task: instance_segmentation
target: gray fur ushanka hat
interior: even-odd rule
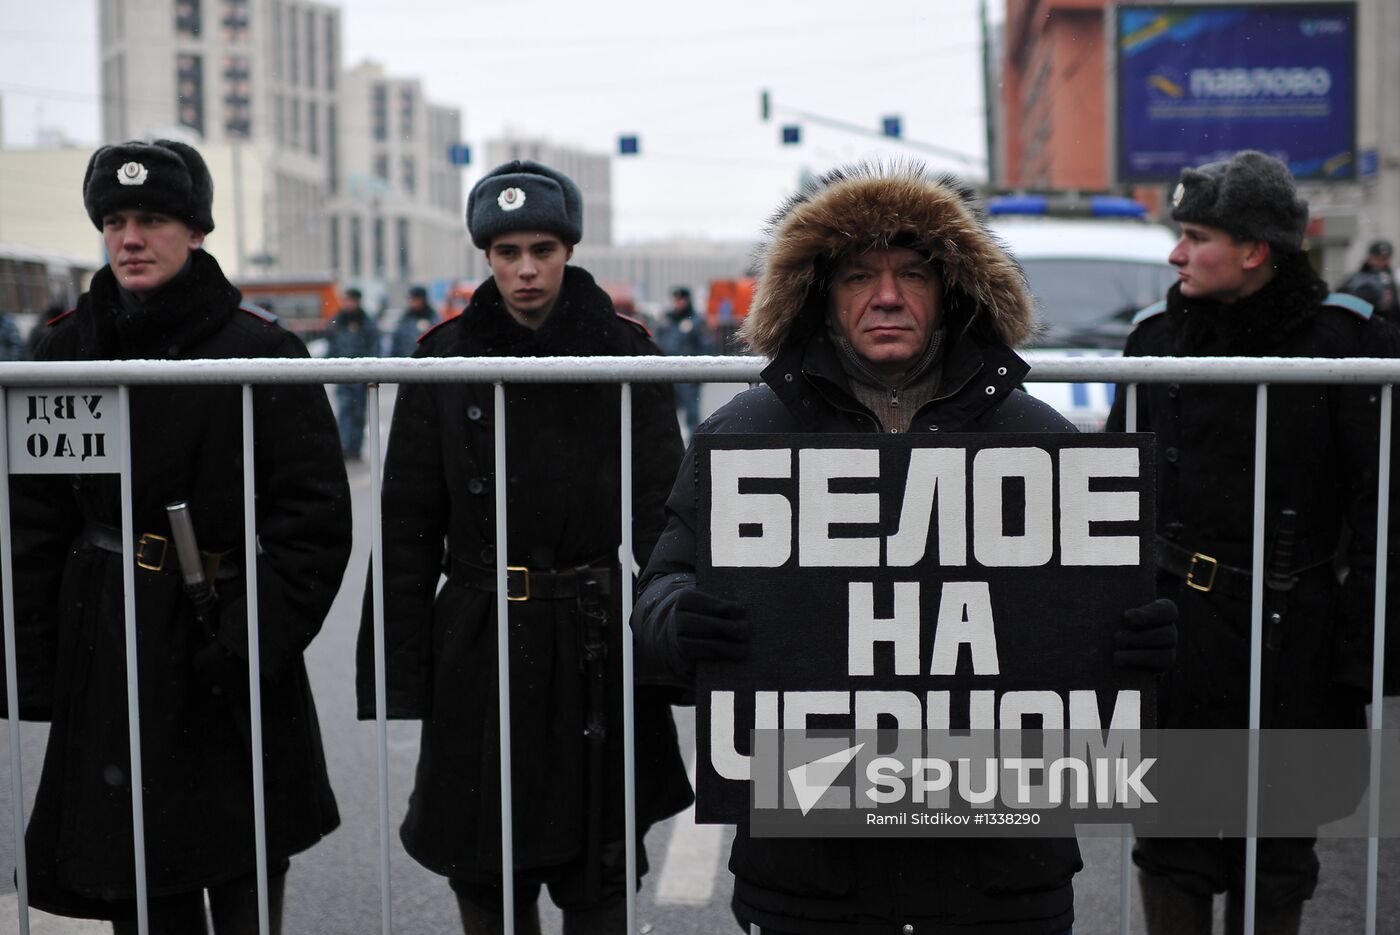
[[[758,257],[761,268],[750,312],[741,327],[741,337],[760,354],[773,357],[789,339],[810,304],[825,295],[824,272],[843,259],[873,249],[905,246],[928,257],[939,268],[947,310],[954,295],[968,325],[984,326],[1001,341],[1013,348],[1029,338],[1033,330],[1034,304],[1021,269],[985,224],[972,191],[952,176],[932,176],[920,162],[889,164],[862,163],[837,169],[807,184],[781,207],[769,223],[768,238]]]
[[[582,195],[576,184],[561,172],[530,160],[514,160],[498,167],[481,178],[470,192],[466,212],[466,223],[475,246],[485,251],[494,237],[515,231],[538,230],[557,233],[566,245],[578,244],[582,235]]]
[[[207,234],[215,230],[212,215],[212,179],[203,158],[192,146],[171,140],[157,140],[150,143],[135,141],[101,147],[91,157],[86,170],[83,185],[84,204],[89,217],[100,232],[105,215],[122,210],[146,210],[179,219],[192,228]]]
[[[1308,204],[1298,196],[1292,173],[1282,161],[1258,151],[1243,150],[1225,160],[1183,170],[1172,197],[1172,219],[1181,223],[1196,223],[1223,230],[1238,239],[1264,241],[1288,251],[1301,251],[1308,219]]]

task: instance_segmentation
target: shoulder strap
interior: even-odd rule
[[[653,334],[646,324],[639,319],[615,311],[616,317],[636,329],[644,336],[648,338],[652,338]]]
[[[454,320],[461,315],[443,319],[425,330],[416,338],[416,342],[421,344],[426,339],[435,332],[450,322]],[[461,314],[467,313],[465,311]]]
[[[1359,297],[1345,293],[1333,292],[1326,296],[1322,304],[1344,310],[1364,320],[1368,320],[1372,317],[1374,310],[1372,305]]]
[[[1167,305],[1166,300],[1162,300],[1138,311],[1134,316],[1131,323],[1135,326],[1166,311]]]
[[[280,320],[278,316],[271,312],[259,306],[249,303],[244,303],[239,306],[240,310],[273,325],[280,325]]]

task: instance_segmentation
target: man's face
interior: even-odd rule
[[[1367,256],[1367,265],[1373,269],[1380,270],[1388,268],[1390,257],[1382,253],[1369,253]]]
[[[921,357],[940,321],[942,284],[927,258],[908,248],[877,249],[846,260],[835,268],[830,292],[829,319],[835,330],[846,338],[856,353],[877,375],[896,381]]]
[[[572,256],[572,246],[566,246],[555,233],[537,231],[522,231],[502,235],[493,239],[487,251],[487,260],[508,311],[516,321],[532,329],[539,327],[552,311],[560,292],[566,263]]]
[[[138,210],[123,210],[110,213],[103,218],[103,239],[111,267],[120,285],[142,298],[167,283],[182,269],[192,251],[199,248],[204,240],[204,234],[189,227],[185,222],[160,213]]]
[[[1193,223],[1183,223],[1179,241],[1169,256],[1169,262],[1177,268],[1181,293],[1188,298],[1207,299],[1230,303],[1248,294],[1254,281],[1250,274],[1267,256],[1267,248],[1257,241],[1237,241],[1227,232],[1221,229]],[[1261,247],[1265,252],[1260,256]]]

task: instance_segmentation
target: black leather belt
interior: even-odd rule
[[[533,569],[522,566],[507,566],[507,600],[514,602],[533,600],[562,600],[579,598],[582,582],[589,580],[598,581],[600,595],[609,595],[613,589],[612,582],[617,570],[610,566],[584,565],[565,570]],[[497,582],[497,568],[476,565],[453,556],[450,560],[450,578],[463,586],[495,593]]]
[[[134,553],[137,567],[151,572],[178,571],[176,557],[168,537],[160,534],[143,533],[136,538]],[[88,519],[82,530],[82,541],[90,546],[118,554],[123,554],[124,542],[118,527]],[[213,569],[213,580],[230,580],[238,576],[238,566],[225,558],[229,553],[214,553],[201,551],[207,574]]]
[[[1224,564],[1209,555],[1188,550],[1158,536],[1156,540],[1156,564],[1159,569],[1184,579],[1188,587],[1205,592],[1215,592],[1231,597],[1248,598],[1251,594],[1252,573],[1248,570]]]
[[[1252,574],[1249,570],[1224,564],[1211,556],[1183,548],[1158,535],[1156,539],[1156,565],[1161,570],[1184,579],[1188,587],[1204,592],[1214,592],[1230,597],[1248,599],[1252,594]],[[1290,571],[1288,578],[1295,578],[1303,573],[1333,564],[1333,557],[1329,556],[1314,563]]]

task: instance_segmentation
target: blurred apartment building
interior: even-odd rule
[[[232,276],[282,279],[335,277],[380,298],[398,301],[412,281],[461,276],[465,239],[458,207],[461,199],[460,170],[449,163],[449,148],[461,138],[461,114],[427,101],[417,80],[386,77],[376,65],[344,70],[341,59],[342,12],[336,6],[302,0],[98,0],[104,141],[182,134],[205,154],[216,182],[216,231],[209,246]]]
[[[343,12],[335,5],[304,0],[97,0],[103,142],[165,137],[197,145],[213,174],[215,229],[205,243],[234,281],[327,280],[361,288],[370,308],[403,303],[408,285],[422,283],[439,295],[459,279],[478,281],[489,275],[482,252],[473,248],[465,228],[463,168],[452,160],[464,153],[462,113],[428,100],[417,77],[392,75],[371,61],[346,69],[342,61]],[[615,244],[612,156],[515,133],[487,142],[472,165],[477,175],[511,159],[530,159],[558,168],[578,182],[584,196],[584,239],[573,260],[641,309],[665,309],[673,286],[687,285],[702,299],[709,281],[744,276],[750,265],[752,244],[669,239],[635,246]],[[100,238],[84,214],[79,183],[91,148],[57,142],[52,148],[0,149],[0,174],[15,183],[0,191],[3,219],[0,240],[102,260]]]
[[[999,56],[1000,96],[988,110],[994,115],[994,184],[1005,188],[1105,190],[1114,184],[1111,83],[1114,68],[1111,29],[1117,4],[1111,0],[1006,0],[1006,16],[999,35],[991,38]],[[1400,82],[1400,4],[1392,0],[1356,0],[1357,151],[1375,153],[1374,168],[1367,167],[1356,181],[1302,185],[1314,215],[1308,233],[1326,277],[1334,282],[1359,263],[1368,242],[1381,237],[1400,241],[1400,110],[1393,99]],[[1157,186],[1141,186],[1133,193],[1160,208],[1173,182]],[[1232,6],[1263,5],[1245,1]]]
[[[342,282],[361,286],[372,308],[383,302],[396,305],[404,302],[409,285],[461,278],[466,274],[468,242],[464,224],[461,168],[449,162],[449,151],[461,139],[461,112],[428,102],[418,79],[387,76],[379,65],[367,62],[343,73],[341,96],[341,159],[330,205],[330,265]]]

